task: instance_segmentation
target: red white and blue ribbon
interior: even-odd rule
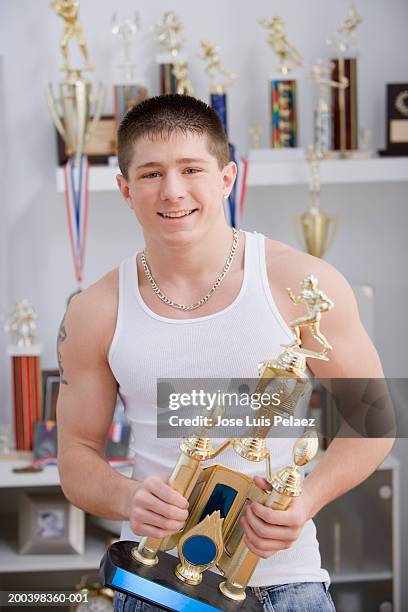
[[[232,190],[229,197],[225,202],[225,210],[229,224],[233,227],[238,228],[240,225],[243,213],[246,188],[246,184],[248,171],[248,160],[241,156],[234,145],[230,143],[230,157],[231,161],[234,161],[237,167],[237,176]]]
[[[88,219],[88,189],[89,167],[87,155],[82,154],[77,165],[75,163],[75,156],[71,156],[68,160],[64,168],[65,187],[67,218],[73,260],[76,279],[79,287],[82,285],[85,256]]]

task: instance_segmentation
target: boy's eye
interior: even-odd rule
[[[154,172],[152,172],[144,175],[143,174],[141,178],[157,178],[155,177],[160,176],[160,173],[156,171]]]
[[[200,169],[194,168],[186,168],[184,172],[188,174],[194,174],[200,172]]]

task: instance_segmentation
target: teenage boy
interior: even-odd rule
[[[360,321],[353,292],[341,274],[325,262],[258,234],[231,229],[225,219],[223,201],[232,191],[237,166],[229,160],[228,142],[217,115],[203,102],[188,96],[169,95],[152,98],[129,110],[118,132],[118,153],[120,172],[117,181],[120,192],[142,227],[145,244],[143,251],[131,257],[72,300],[62,323],[59,344],[61,382],[58,409],[59,439],[59,466],[63,491],[70,501],[90,513],[125,522],[122,538],[139,540],[143,535],[158,538],[181,530],[188,514],[188,501],[166,483],[179,454],[179,441],[156,438],[156,378],[258,378],[257,365],[262,359],[276,357],[293,337],[287,323],[302,314],[287,294],[286,287],[298,288],[300,281],[312,273],[336,306],[322,318],[321,331],[333,346],[329,361],[308,360],[313,374],[321,378],[374,378],[383,376],[380,360]],[[304,481],[302,496],[295,498],[285,513],[252,503],[242,519],[248,547],[262,558],[250,582],[266,610],[307,612],[334,609],[328,590],[329,576],[321,566],[313,517],[324,506],[367,478],[385,458],[392,445],[391,439],[335,439],[316,468]],[[118,391],[123,401],[133,430],[132,450],[135,456],[133,479],[128,479],[111,468],[104,458],[104,446]],[[273,441],[273,462],[276,469],[290,462],[291,442],[283,439]],[[155,610],[152,606],[120,594],[115,604],[117,610]],[[260,487],[268,487],[258,464],[244,461],[246,470]],[[224,454],[222,464],[243,470],[242,461],[233,452]],[[305,347],[321,349],[306,327],[300,328]]]

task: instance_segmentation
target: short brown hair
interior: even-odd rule
[[[208,136],[209,151],[216,159],[221,170],[230,160],[228,140],[221,122],[216,112],[204,102],[193,97],[175,94],[170,94],[150,98],[136,105],[130,109],[121,122],[118,132],[118,163],[123,176],[128,180],[128,171],[133,155],[135,142],[141,137],[146,135],[167,138],[173,133],[180,132],[184,134],[191,133]]]

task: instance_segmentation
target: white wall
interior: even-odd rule
[[[51,10],[49,0],[2,0],[0,7],[0,37],[3,49],[3,79],[5,90],[1,119],[5,125],[2,143],[6,174],[0,222],[7,225],[8,249],[1,262],[1,307],[10,310],[17,299],[27,297],[38,311],[39,336],[45,347],[43,366],[56,366],[55,337],[67,297],[75,287],[62,195],[56,192],[55,179],[56,155],[54,130],[45,99],[45,83],[61,78],[59,44],[63,22]],[[301,52],[307,66],[318,56],[326,56],[325,37],[335,29],[347,10],[347,0],[253,0],[209,0],[200,3],[183,0],[138,0],[81,0],[81,20],[96,73],[91,77],[111,85],[118,57],[116,43],[110,32],[110,20],[113,9],[130,16],[137,7],[141,14],[144,33],[138,38],[136,59],[140,72],[151,93],[157,93],[154,39],[150,29],[164,10],[176,10],[185,24],[186,51],[190,58],[191,76],[198,95],[207,97],[208,81],[198,57],[200,39],[207,38],[221,46],[224,64],[239,75],[239,82],[230,90],[229,105],[230,136],[244,152],[250,147],[249,126],[259,124],[263,127],[263,145],[268,143],[268,75],[273,72],[276,61],[265,41],[266,33],[256,22],[259,17],[279,13],[284,17],[289,37]],[[342,223],[336,242],[327,258],[355,284],[369,283],[375,288],[376,342],[388,376],[408,376],[405,348],[408,326],[405,308],[408,298],[408,277],[406,273],[408,212],[407,184],[397,184],[328,186],[323,188],[322,203],[325,210],[341,215]],[[386,82],[407,81],[406,48],[408,5],[406,0],[357,0],[358,9],[365,19],[359,30],[359,125],[373,129],[372,143],[374,150],[383,147],[385,142],[385,86]],[[112,193],[92,194],[85,281],[85,285],[90,284],[124,257],[142,246],[141,234],[118,195]],[[292,187],[277,189],[255,188],[248,191],[243,227],[261,231],[274,238],[296,244],[290,225],[290,216],[304,211],[308,189]],[[312,113],[314,98],[311,83],[304,79],[299,85],[301,145],[307,145],[312,139]],[[7,360],[1,356],[3,380]],[[112,109],[109,95],[106,114]],[[0,415],[8,409],[2,405]]]

